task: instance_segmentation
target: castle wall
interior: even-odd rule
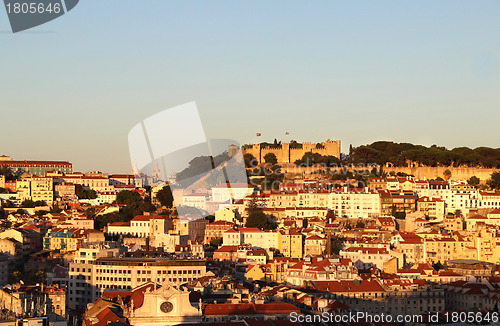
[[[340,159],[340,141],[334,141],[328,140],[322,143],[323,148],[316,148],[316,144],[307,142],[302,144],[302,148],[290,148],[288,143],[283,143],[279,148],[269,147],[263,147],[259,144],[254,144],[251,148],[242,150],[244,154],[250,153],[260,162],[258,163],[264,162],[264,156],[269,153],[273,153],[277,158],[279,163],[292,163],[302,158],[305,153],[310,152],[317,153],[326,156],[334,156]]]
[[[409,175],[413,175],[418,179],[435,179],[438,177],[444,178],[444,171],[448,169],[451,171],[451,179],[456,180],[467,180],[471,177],[474,176],[478,177],[482,183],[491,178],[491,174],[495,172],[500,172],[500,169],[477,168],[461,167],[383,167],[383,171],[389,174],[392,170],[395,173],[401,172]],[[317,171],[326,169],[324,166],[316,165],[311,167],[299,166],[292,163],[290,164],[285,164],[281,169],[282,173],[295,174],[313,174]],[[365,166],[361,165],[348,165],[341,167],[330,167],[329,169],[331,174],[344,174],[342,173],[357,171],[357,173],[363,173],[371,171],[375,166],[369,165]]]
[[[466,180],[473,176],[478,177],[482,183],[491,178],[491,174],[495,172],[499,172],[499,169],[495,169],[472,167],[383,167],[383,170],[389,174],[392,170],[396,173],[400,172],[412,175],[419,179],[434,179],[438,177],[444,178],[444,171],[448,169],[451,171],[451,179],[456,180]]]

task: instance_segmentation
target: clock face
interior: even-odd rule
[[[165,301],[167,302],[163,302],[160,306],[161,311],[165,313],[171,312],[173,309],[173,304],[171,302]]]

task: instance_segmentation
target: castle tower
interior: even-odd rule
[[[290,163],[290,144],[288,143],[283,143],[282,146],[282,162],[285,163]]]

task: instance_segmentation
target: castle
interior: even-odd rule
[[[293,163],[297,160],[302,159],[303,155],[308,152],[317,153],[324,156],[334,156],[340,159],[340,140],[328,140],[319,144],[322,146],[318,146],[318,144],[307,142],[302,143],[302,148],[290,148],[290,143],[284,143],[280,145],[270,146],[264,146],[260,144],[252,144],[252,147],[243,149],[243,154],[252,154],[259,162],[263,162],[266,154],[273,153],[276,157],[279,163]]]

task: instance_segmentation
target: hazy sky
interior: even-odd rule
[[[0,106],[2,111],[0,133],[0,153],[19,159],[53,159],[72,161],[78,171],[98,170],[113,172],[128,172],[131,168],[126,135],[136,123],[159,111],[194,100],[198,106],[207,136],[213,138],[231,138],[243,143],[254,142],[256,132],[262,133],[261,141],[283,140],[286,130],[290,133],[289,139],[317,142],[328,139],[340,139],[346,152],[349,144],[358,145],[380,140],[405,141],[427,145],[499,147],[500,62],[500,2],[496,1],[290,1],[252,1],[82,0],[76,8],[60,18],[26,32],[11,34],[5,10],[0,9]]]

